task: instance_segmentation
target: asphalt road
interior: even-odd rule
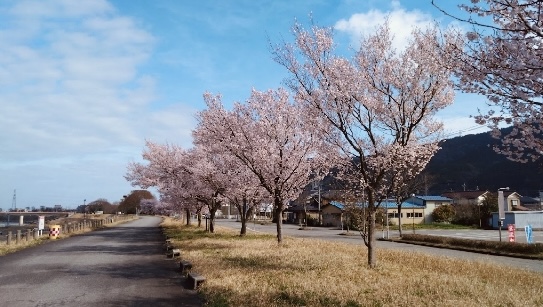
[[[434,255],[444,257],[448,257],[472,261],[491,262],[497,264],[536,272],[543,273],[543,261],[491,255],[454,250],[421,246],[417,245],[384,241],[377,241],[377,248],[411,251]],[[295,237],[336,241],[360,245],[364,244],[362,238],[355,232],[350,232],[351,235],[339,235],[346,232],[341,230],[331,228],[319,227],[310,228],[302,231],[298,225],[288,224],[283,224],[283,235]],[[416,230],[417,233],[470,238],[475,239],[485,238],[488,240],[499,240],[499,236],[498,231],[488,230]],[[257,223],[248,223],[248,230],[265,233],[276,234],[276,224],[261,225]],[[241,228],[241,224],[233,219],[217,219],[217,225],[237,229]],[[538,232],[534,234],[535,242],[543,242],[543,233]],[[379,237],[386,236],[386,233],[379,231],[375,234]],[[503,240],[507,240],[507,231],[502,233]],[[390,231],[389,236],[397,236],[399,233]],[[412,233],[412,230],[406,229],[405,233]],[[516,236],[520,236],[519,232]]]
[[[19,307],[30,306],[202,306],[202,302],[194,290],[188,290],[185,286],[185,279],[178,273],[176,262],[166,257],[163,250],[164,240],[158,227],[161,219],[157,217],[142,217],[141,219],[114,227],[52,242],[23,250],[19,252],[0,257],[0,306],[15,306]]]

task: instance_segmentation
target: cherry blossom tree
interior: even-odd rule
[[[157,187],[161,195],[161,200],[171,205],[173,209],[184,209],[187,214],[187,223],[189,223],[190,213],[194,211],[200,216],[203,208],[198,203],[205,205],[210,217],[209,231],[214,232],[215,214],[221,206],[224,199],[223,195],[228,181],[226,174],[227,165],[220,155],[213,154],[201,146],[197,146],[187,150],[177,146],[166,144],[162,145],[147,141],[147,147],[142,156],[149,164],[133,163],[129,164],[126,179],[134,185],[145,187]],[[199,227],[201,222],[201,217],[199,217]]]
[[[146,214],[150,215],[154,214],[158,214],[159,211],[161,206],[159,201],[155,199],[141,199],[140,201],[139,208],[139,212],[142,214]]]
[[[209,214],[209,230],[212,234],[215,230],[215,220],[217,211],[220,209],[225,200],[224,194],[226,190],[229,179],[227,173],[229,166],[223,156],[214,154],[209,150],[201,146],[197,145],[190,150],[185,163],[190,174],[194,180],[193,185],[190,189],[191,193],[191,197],[207,206]]]
[[[226,174],[228,178],[227,185],[224,195],[227,199],[230,205],[234,205],[237,209],[239,213],[239,218],[241,223],[240,236],[245,236],[247,232],[247,223],[251,215],[255,213],[256,209],[260,204],[267,192],[262,187],[257,177],[251,172],[247,166],[241,163],[241,161],[227,152],[217,153],[215,154],[221,154],[227,161],[228,169],[226,169]]]
[[[290,77],[285,83],[296,94],[295,98],[305,110],[315,113],[326,121],[329,129],[322,132],[328,141],[339,150],[344,158],[342,180],[350,184],[350,188],[356,191],[362,191],[369,224],[362,236],[368,249],[368,263],[370,267],[376,267],[375,246],[375,221],[377,209],[384,198],[422,170],[437,150],[443,125],[433,117],[437,112],[453,102],[453,85],[450,79],[451,72],[440,63],[444,59],[443,55],[454,42],[439,40],[437,29],[414,30],[411,40],[405,50],[395,50],[392,46],[393,37],[386,22],[375,33],[362,38],[359,49],[351,60],[336,54],[332,28],[314,26],[308,30],[296,23],[293,28],[295,42],[291,44],[286,42],[272,46],[275,60],[289,71]],[[456,38],[450,32],[451,40]]]
[[[245,104],[235,103],[232,112],[224,109],[220,96],[214,96],[208,93],[203,96],[208,108],[198,114],[198,125],[193,134],[195,144],[216,150],[227,152],[236,158],[253,173],[261,185],[273,199],[278,243],[282,243],[282,215],[289,201],[296,198],[300,192],[310,181],[310,175],[314,172],[329,168],[323,155],[325,148],[323,140],[316,132],[316,119],[310,117],[306,111],[299,105],[292,103],[286,90],[281,89],[262,92],[253,90],[250,97]]]
[[[512,160],[523,162],[534,161],[540,158],[543,152],[543,102],[542,98],[543,88],[543,2],[531,0],[471,0],[471,4],[460,5],[461,9],[471,15],[466,19],[456,17],[440,8],[437,0],[431,0],[433,4],[446,14],[473,26],[473,31],[466,32],[467,44],[461,57],[453,53],[459,60],[456,72],[459,78],[459,86],[464,92],[481,94],[487,97],[489,110],[476,116],[476,122],[491,128],[494,137],[502,140],[501,146],[494,147],[496,151],[505,155]],[[512,126],[512,130],[504,135],[499,129],[505,125]]]
[[[191,189],[195,186],[191,173],[186,164],[188,154],[186,150],[176,145],[164,144],[158,144],[150,141],[146,141],[146,148],[142,154],[143,159],[148,162],[146,164],[133,162],[128,165],[125,177],[133,186],[138,186],[142,188],[156,187],[161,195],[161,205],[168,206],[168,210],[176,212],[183,210],[186,212],[187,224],[190,224],[190,212],[201,213],[202,207],[197,204],[191,198]],[[161,209],[166,212],[166,207]]]

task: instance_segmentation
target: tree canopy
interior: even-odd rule
[[[459,5],[460,9],[471,15],[466,19],[456,17],[454,13],[441,10],[446,14],[473,26],[473,30],[466,33],[466,44],[461,51],[451,53],[457,63],[455,67],[459,88],[464,92],[480,94],[486,96],[489,110],[476,116],[476,122],[492,129],[493,136],[501,140],[501,146],[496,146],[495,150],[513,160],[524,162],[529,160],[534,161],[540,158],[543,152],[543,103],[542,99],[543,87],[543,2],[530,0],[472,0],[470,5]],[[499,128],[505,125],[514,127],[507,133],[503,135]],[[432,0],[433,4],[439,8],[439,1]]]

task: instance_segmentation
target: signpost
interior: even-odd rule
[[[38,223],[38,228],[40,237],[41,236],[44,229],[45,220],[45,216],[39,216]]]
[[[503,222],[505,219],[505,200],[503,190],[509,190],[509,187],[505,188],[502,188],[498,189],[498,202],[499,222],[498,220],[499,228],[499,237],[500,243],[502,240],[502,236],[501,232],[503,224]]]

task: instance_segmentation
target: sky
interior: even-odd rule
[[[292,39],[291,28],[295,21],[333,27],[338,41],[345,48],[356,46],[361,34],[368,34],[388,16],[399,47],[406,40],[413,26],[423,27],[436,20],[443,28],[456,23],[432,6],[430,0],[261,0],[210,0],[188,1],[164,0],[2,0],[0,4],[0,145],[0,208],[6,210],[14,205],[18,208],[61,205],[65,208],[72,208],[102,198],[114,203],[134,189],[124,178],[128,163],[140,162],[145,140],[191,147],[191,131],[196,125],[195,114],[204,108],[202,95],[206,92],[221,94],[226,105],[248,99],[252,87],[258,90],[277,89],[287,76],[286,70],[272,60],[269,44]],[[470,117],[486,106],[482,97],[458,93],[453,105],[438,114],[445,124],[446,135],[451,136],[485,132]],[[457,1],[438,0],[447,11],[458,12]]]

